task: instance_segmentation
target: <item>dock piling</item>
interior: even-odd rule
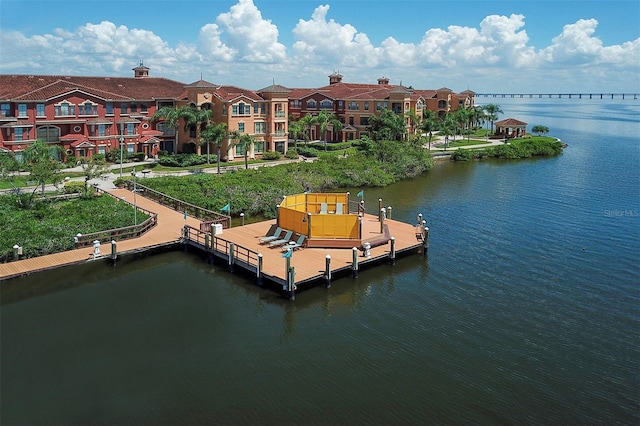
[[[262,275],[263,263],[263,256],[260,252],[258,255],[257,267],[256,270],[257,282],[260,287],[264,286],[263,285]]]
[[[352,249],[352,268],[353,278],[357,278],[358,276],[358,250],[355,246]]]
[[[391,237],[390,240],[390,256],[391,264],[394,265],[395,265],[396,256],[395,237]]]
[[[331,286],[331,257],[330,255],[326,255],[325,262],[325,288],[330,288]]]
[[[428,250],[429,246],[429,241],[428,243],[429,235],[429,229],[426,225],[426,220],[423,220],[422,223],[424,233],[423,246],[424,250],[424,254],[426,254]]]
[[[115,240],[112,240],[111,243],[111,255],[110,257],[112,266],[115,266],[117,257],[117,244]]]
[[[229,246],[228,263],[228,267],[230,272],[233,272],[234,268],[235,245],[233,242],[230,242],[228,248]]]

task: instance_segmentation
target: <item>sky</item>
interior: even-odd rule
[[[376,83],[379,77],[388,77],[391,83],[422,89],[449,88],[457,92],[469,89],[479,93],[640,93],[640,0],[499,0],[171,0],[0,0],[0,74],[25,74],[112,76],[133,76],[131,69],[143,61],[153,77],[164,77],[189,84],[201,78],[212,83],[257,90],[275,83],[291,88],[318,87],[328,84],[328,74],[339,72],[345,82]]]

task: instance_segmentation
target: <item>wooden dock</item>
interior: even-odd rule
[[[426,243],[417,226],[385,218],[384,223],[390,236],[393,240],[393,251],[391,242],[372,247],[369,254],[366,258],[359,244],[354,252],[352,248],[301,248],[294,251],[290,259],[283,258],[285,246],[273,247],[260,243],[260,238],[265,236],[277,221],[265,221],[232,228],[224,229],[222,234],[213,237],[194,228],[188,228],[185,242],[225,262],[231,270],[239,267],[255,275],[258,283],[265,280],[275,283],[292,296],[297,286],[321,282],[329,286],[333,276],[348,274],[358,275],[358,269],[382,262],[394,262],[397,257],[413,252],[426,250]],[[363,241],[379,239],[382,234],[378,216],[365,214],[363,218]],[[289,267],[295,268],[294,282],[290,283],[287,271]],[[329,270],[327,270],[327,259],[330,255]],[[357,259],[354,265],[354,255]]]
[[[136,205],[158,214],[158,224],[140,237],[117,242],[117,252],[119,256],[176,243],[181,241],[182,229],[185,224],[184,214],[159,204],[138,194],[136,198]],[[62,252],[0,264],[0,280],[3,280],[36,272],[65,266],[93,261],[93,247],[84,247],[79,249]],[[108,192],[133,203],[133,193],[125,189],[115,189]],[[101,248],[102,257],[109,257],[111,249],[110,245],[102,243]],[[201,221],[188,216],[186,220],[187,225],[198,227]]]
[[[265,280],[274,283],[292,296],[297,286],[320,281],[329,286],[333,276],[350,273],[356,276],[360,268],[384,261],[393,263],[397,257],[412,251],[426,250],[427,243],[417,226],[385,218],[383,233],[378,216],[364,214],[362,224],[362,242],[378,240],[386,232],[392,241],[371,248],[366,258],[359,243],[356,251],[351,248],[300,248],[292,252],[291,258],[283,258],[283,248],[260,244],[260,238],[265,236],[276,221],[270,220],[224,229],[220,235],[200,230],[200,221],[173,210],[138,194],[136,198],[136,205],[158,214],[157,225],[140,237],[116,242],[118,257],[181,243],[189,245],[226,263],[231,271],[238,267],[255,275],[259,285]],[[111,245],[103,243],[100,248],[102,256],[94,260],[93,247],[89,247],[0,264],[0,281],[40,271],[99,260],[110,261]],[[109,193],[133,202],[133,194],[127,189],[113,189]],[[291,279],[291,267],[296,275]]]

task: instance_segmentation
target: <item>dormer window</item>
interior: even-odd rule
[[[59,103],[54,105],[54,113],[56,117],[62,117],[75,116],[75,105],[67,101],[63,101]]]
[[[327,99],[320,101],[320,109],[332,109],[333,107],[333,102]]]
[[[308,99],[306,103],[307,105],[307,109],[317,109],[317,101],[313,99]]]
[[[78,111],[79,115],[96,115],[98,114],[97,109],[98,105],[88,100],[85,101],[85,102],[79,105],[78,106]]]

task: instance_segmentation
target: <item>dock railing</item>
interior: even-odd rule
[[[155,201],[174,210],[182,213],[186,212],[190,216],[194,217],[209,225],[214,224],[222,224],[223,228],[229,228],[231,225],[231,217],[192,204],[178,199],[165,194],[145,186],[137,182],[136,187],[137,193],[141,194],[145,197]],[[133,181],[127,180],[124,183],[127,189],[133,190]]]
[[[228,260],[230,255],[234,262],[241,262],[252,268],[258,268],[259,253],[255,251],[233,243],[221,237],[213,235],[211,232],[206,232],[186,224],[183,229],[183,237],[187,240],[195,242],[203,247],[207,250],[211,249],[215,252],[224,255]],[[230,251],[233,247],[233,252]]]
[[[112,229],[85,234],[80,234],[75,236],[76,240],[75,244],[77,248],[91,246],[96,239],[102,243],[108,242],[112,240],[121,240],[133,238],[141,236],[152,228],[157,225],[157,213],[148,210],[117,197],[110,193],[102,190],[99,188],[95,188],[98,194],[110,196],[130,205],[132,207],[149,216],[146,220],[136,225]]]

